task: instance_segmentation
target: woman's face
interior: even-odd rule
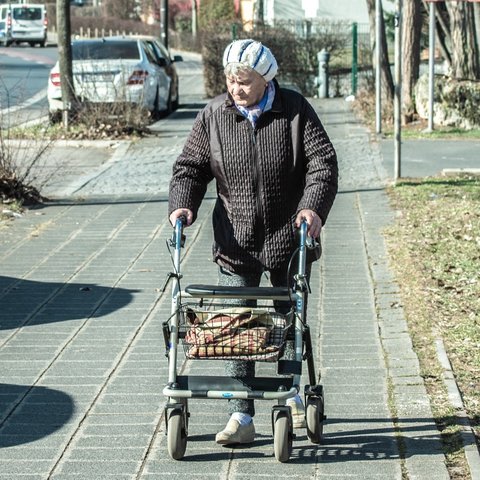
[[[267,83],[263,77],[255,71],[240,71],[235,75],[227,75],[226,78],[227,89],[236,104],[243,107],[249,107],[259,103],[264,94]]]

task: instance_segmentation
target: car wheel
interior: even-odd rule
[[[162,110],[157,110],[158,112],[158,118],[164,118],[168,116],[173,110],[172,105],[171,92],[166,103],[166,108]],[[157,93],[157,99],[158,97],[158,91]],[[157,103],[157,107],[158,109],[158,105]]]
[[[178,87],[177,87],[175,100],[173,101],[172,102],[172,110],[174,111],[178,109],[179,105],[179,98]]]
[[[167,106],[165,110],[162,113],[163,116],[168,116],[173,111],[172,94],[171,90],[170,89],[167,102]]]
[[[171,94],[169,94],[169,97],[167,103],[167,108],[165,112],[165,115],[168,115],[173,112],[174,109],[173,106]]]
[[[151,116],[154,121],[159,119],[160,117],[161,119],[161,113],[162,113],[159,107],[159,95],[158,88],[157,90],[153,106],[153,108],[150,113],[151,113]]]

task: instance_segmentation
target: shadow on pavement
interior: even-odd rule
[[[203,106],[197,105],[188,105],[184,106],[182,110],[180,110],[176,111],[174,115],[172,115],[171,119],[174,120],[191,120],[195,119],[199,111]]]
[[[296,438],[293,443],[292,451],[289,463],[298,464],[319,464],[382,460],[400,458],[400,449],[404,451],[403,458],[414,455],[443,455],[439,440],[441,433],[432,424],[430,418],[411,418],[402,420],[401,436],[397,437],[398,432],[394,426],[374,426],[378,424],[391,424],[392,419],[388,418],[373,419],[359,418],[355,420],[349,419],[328,419],[328,425],[345,425],[345,429],[341,431],[324,433],[321,444],[316,445],[310,443],[304,430],[295,430]],[[214,435],[197,435],[189,436],[189,441],[207,441],[212,442],[212,451],[207,454],[199,454],[189,455],[187,445],[187,453],[183,461],[190,462],[222,461],[226,458],[247,458],[273,457],[273,436],[257,434],[254,443],[247,445],[229,446],[215,452],[217,445],[213,446]],[[271,455],[255,450],[259,447],[263,448],[271,446]],[[455,453],[461,450],[461,446],[453,446],[448,453]],[[361,425],[361,429],[351,428],[354,423]],[[398,437],[402,443],[402,448],[397,441]],[[446,417],[443,421],[448,422]]]
[[[84,283],[64,283],[24,280],[12,277],[0,276],[0,289],[3,293],[0,297],[0,330],[20,328],[24,326],[51,323],[76,319],[98,318],[120,309],[130,303],[138,290],[101,286],[96,284]]]
[[[61,391],[39,386],[34,386],[7,384],[0,384],[0,448],[5,448],[32,442],[50,435],[68,423],[75,410],[74,402],[71,396]]]

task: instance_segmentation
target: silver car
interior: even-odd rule
[[[181,56],[171,57],[167,49],[155,37],[108,37],[104,38],[72,41],[72,62],[75,93],[81,104],[132,104],[150,111],[154,118],[167,114],[177,107],[179,102],[178,89],[178,78],[174,63],[182,60]],[[50,72],[48,83],[48,98],[50,119],[55,120],[60,119],[60,114],[63,109],[59,63],[57,62]]]

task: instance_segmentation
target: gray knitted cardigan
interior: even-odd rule
[[[338,175],[336,153],[315,111],[303,96],[291,90],[281,89],[275,81],[276,92],[272,109],[261,116],[255,127],[236,109],[230,96],[223,94],[210,101],[198,115],[182,152],[174,164],[169,197],[169,213],[178,208],[192,209],[195,219],[209,182],[215,178],[218,196],[213,214],[214,243],[213,248],[213,260],[227,269],[241,273],[255,272],[283,268],[296,248],[294,222],[297,212],[304,208],[314,210],[325,223],[336,194]],[[319,255],[307,259],[312,262]]]

